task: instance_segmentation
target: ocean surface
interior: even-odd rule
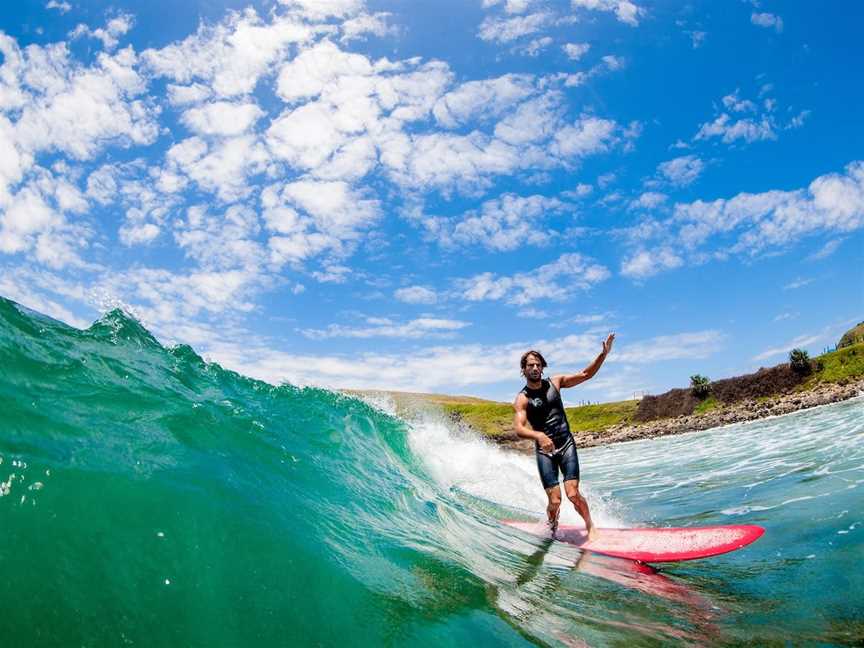
[[[400,420],[389,402],[367,402],[319,389],[269,385],[208,364],[189,347],[164,348],[140,323],[115,310],[83,332],[0,300],[0,640],[3,646],[478,646],[863,645],[864,635],[864,399],[717,430],[580,451],[584,489],[600,526],[758,524],[767,528],[764,537],[743,550],[701,561],[666,565],[660,572],[631,562],[595,556],[502,526],[503,517],[540,518],[546,504],[531,457],[508,454],[460,431],[432,412],[416,411]],[[576,522],[576,513],[565,509],[564,522]]]

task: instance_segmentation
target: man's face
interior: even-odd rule
[[[539,381],[542,375],[542,364],[539,358],[533,355],[529,355],[526,359],[526,366],[525,364],[524,374],[526,378],[532,381]]]

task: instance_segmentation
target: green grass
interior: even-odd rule
[[[638,401],[634,400],[615,402],[566,408],[566,413],[572,431],[596,431],[617,424],[630,422],[638,406]]]
[[[511,404],[488,402],[451,402],[438,403],[447,414],[456,413],[466,423],[487,437],[500,437],[513,436],[513,410]],[[601,430],[612,425],[631,421],[638,405],[638,401],[626,401],[566,408],[565,410],[571,429],[576,432]]]
[[[457,413],[463,421],[484,435],[490,437],[509,436],[513,434],[513,409],[511,404],[492,402],[444,402],[438,403],[447,414]]]
[[[709,396],[709,397],[699,403],[694,409],[694,414],[704,414],[710,411],[722,406],[722,403],[713,396]]]
[[[852,378],[858,378],[864,376],[864,342],[818,356],[815,360],[822,368],[816,372],[805,382],[805,389],[821,383],[837,382]]]

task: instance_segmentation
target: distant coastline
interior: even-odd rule
[[[846,400],[864,395],[864,378],[845,384],[831,384],[821,385],[808,391],[781,395],[768,399],[748,400],[701,414],[681,415],[674,418],[662,419],[635,424],[621,423],[596,431],[573,431],[578,447],[589,447],[643,439],[648,439],[709,429],[731,424],[752,421]],[[522,452],[533,451],[533,442],[523,439],[497,439],[502,446]]]
[[[709,396],[697,399],[689,389],[674,389],[658,396],[645,397],[642,401],[634,400],[566,408],[569,423],[579,448],[680,434],[760,419],[851,399],[864,394],[864,343],[856,343],[812,359],[812,372],[796,377],[788,362],[751,374],[717,381]],[[512,429],[513,405],[471,397],[398,392],[358,391],[348,393],[373,396],[386,396],[394,403],[397,413],[409,418],[418,411],[427,410],[437,411],[468,433],[475,433],[504,448],[519,452],[533,452],[533,441],[519,438]]]

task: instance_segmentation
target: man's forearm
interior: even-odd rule
[[[597,357],[589,366],[584,369],[585,374],[590,378],[594,376],[601,366],[605,360],[606,356],[606,352],[602,351]]]
[[[518,437],[528,439],[535,440],[539,440],[540,434],[532,429],[526,427],[520,426],[516,426],[515,430]]]

